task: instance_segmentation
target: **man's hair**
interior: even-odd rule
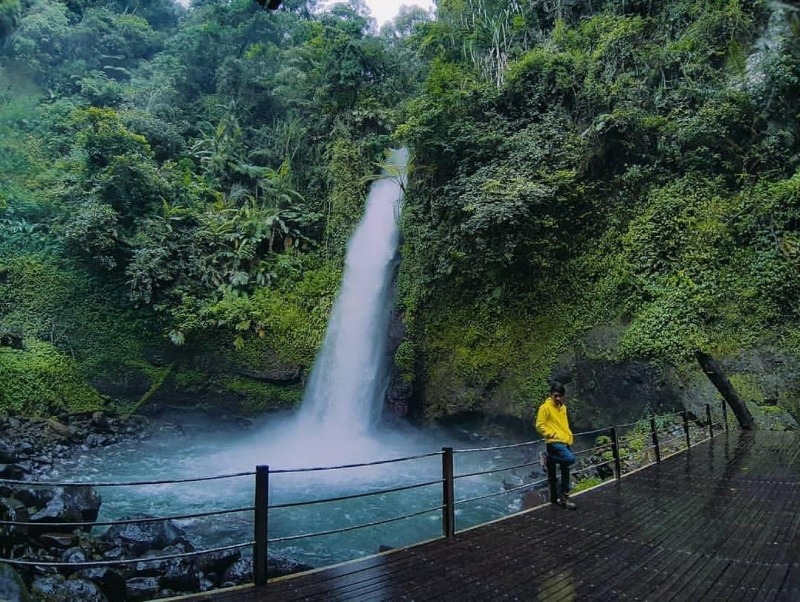
[[[550,393],[559,393],[563,395],[565,394],[565,389],[564,385],[559,382],[553,382],[551,383],[550,388]]]

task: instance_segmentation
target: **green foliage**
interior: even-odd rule
[[[236,337],[234,343],[238,348],[245,347],[249,337],[263,338],[275,352],[280,360],[304,366],[310,366],[322,342],[328,318],[341,277],[341,270],[330,263],[316,264],[297,258],[278,267],[283,277],[279,288],[259,288],[251,297],[228,292],[216,303],[202,308],[199,313],[204,322],[196,325],[205,328],[214,325],[218,327],[231,325]],[[193,323],[184,323],[181,331],[202,337],[202,330],[193,330]],[[188,311],[184,314],[188,320],[196,320],[196,311]]]
[[[75,360],[47,343],[31,339],[24,339],[25,350],[0,348],[0,411],[19,415],[43,417],[63,412],[91,411],[102,408],[106,401],[99,393],[86,383]]]
[[[53,263],[32,257],[22,257],[0,265],[3,279],[0,285],[0,324],[5,331],[20,333],[24,337],[47,339],[52,343],[64,344],[68,339],[67,322],[77,285],[76,275],[59,271]]]
[[[225,388],[240,394],[243,396],[240,406],[241,410],[247,413],[256,414],[271,410],[292,408],[298,405],[302,397],[302,390],[298,387],[292,387],[280,386],[239,377],[228,378],[224,383]]]
[[[457,307],[443,305],[426,309],[425,331],[420,352],[429,371],[423,378],[428,384],[426,391],[426,410],[430,417],[474,408],[490,398],[502,400],[506,411],[522,418],[529,418],[547,394],[547,384],[554,364],[559,355],[565,352],[578,324],[565,305],[552,305],[539,314],[522,305],[499,312],[489,302],[472,305]]]
[[[577,493],[596,486],[601,484],[604,481],[599,477],[588,477],[575,482],[573,489],[573,493]]]
[[[336,140],[331,147],[330,171],[335,184],[329,198],[329,203],[326,233],[326,248],[337,249],[339,254],[345,247],[350,234],[363,212],[366,190],[363,182],[364,176],[371,172],[370,157],[365,156],[364,148],[354,141],[343,137]]]
[[[21,12],[21,5],[19,0],[2,0],[0,3],[0,44],[5,38],[10,35],[18,24]]]
[[[766,1],[520,2],[441,0],[435,22],[409,11],[376,38],[356,2],[313,13],[299,4],[286,11],[264,12],[247,0],[196,3],[188,12],[169,1],[96,3],[6,0],[0,4],[0,313],[0,325],[74,356],[82,373],[123,370],[175,343],[188,353],[210,341],[246,365],[256,365],[260,354],[274,351],[285,361],[308,367],[318,349],[338,284],[344,247],[363,210],[368,181],[389,138],[412,147],[415,167],[403,205],[403,262],[397,286],[409,333],[395,359],[403,378],[422,384],[433,415],[491,404],[523,417],[541,397],[554,365],[578,346],[585,330],[609,324],[620,331],[608,349],[591,351],[611,360],[650,358],[681,365],[697,346],[723,354],[771,339],[790,341],[800,308],[800,217],[799,38],[791,23],[781,24]]]

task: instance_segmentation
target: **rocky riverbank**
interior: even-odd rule
[[[233,549],[195,555],[197,545],[186,531],[173,521],[148,521],[146,516],[129,517],[124,524],[95,526],[102,503],[101,495],[91,486],[58,485],[28,486],[27,482],[46,482],[53,466],[77,453],[122,442],[149,438],[152,428],[147,418],[135,417],[127,420],[100,412],[33,421],[12,417],[0,417],[0,521],[27,523],[23,525],[0,524],[0,555],[22,564],[0,564],[0,599],[13,602],[33,600],[56,602],[80,600],[84,602],[132,602],[170,596],[183,592],[197,592],[249,582],[252,578],[252,560],[247,549]],[[268,569],[270,577],[312,568],[287,559],[270,558]],[[47,563],[64,563],[72,566],[54,567]],[[76,528],[69,523],[89,523]]]

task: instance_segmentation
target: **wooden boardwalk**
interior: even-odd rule
[[[443,539],[328,568],[274,580],[264,587],[244,587],[183,598],[194,602],[313,601],[429,601],[640,600],[705,600],[800,601],[800,433],[759,432],[743,433],[731,431],[624,478],[575,496],[579,509],[571,512],[554,506],[541,507]]]

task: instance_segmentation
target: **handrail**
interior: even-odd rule
[[[378,526],[437,511],[442,509],[441,505],[413,513],[367,523],[363,523],[346,527],[319,532],[289,536],[271,539],[267,539],[268,543],[292,541],[309,538],[347,532],[363,528]]]
[[[456,500],[453,504],[458,505],[490,498],[508,494],[514,492],[532,488],[547,482],[546,478],[541,480],[532,482],[506,489],[485,494],[478,496]]]
[[[498,472],[502,472],[537,465],[539,461],[534,461],[525,463],[506,467],[495,468],[474,472],[454,475],[455,480],[471,477],[484,475]]]
[[[427,458],[440,456],[443,452],[433,452],[430,453],[392,459],[380,460],[372,462],[329,466],[296,468],[294,469],[277,469],[269,471],[272,474],[282,474],[312,472],[334,470],[367,467]]]
[[[204,512],[202,513],[177,515],[162,517],[145,517],[133,519],[122,519],[114,521],[83,521],[79,522],[75,521],[59,522],[32,522],[0,520],[0,525],[7,526],[50,527],[67,527],[76,528],[80,527],[111,526],[131,524],[139,524],[173,520],[185,520],[195,518],[202,518],[220,515],[254,511],[254,506],[248,507]]]
[[[0,483],[22,485],[30,487],[42,486],[55,487],[112,487],[131,486],[177,484],[198,482],[233,478],[245,476],[253,476],[256,472],[250,471],[216,476],[168,480],[148,481],[116,482],[71,482],[29,481],[6,479],[0,478]]]
[[[466,478],[527,468],[538,464],[538,460],[472,472],[456,474],[453,468],[454,455],[505,450],[543,444],[544,439],[537,439],[508,445],[460,449],[444,448],[440,451],[372,462],[286,469],[271,469],[262,465],[255,471],[182,479],[121,482],[91,482],[31,481],[0,479],[0,484],[29,487],[111,487],[177,484],[256,476],[256,502],[254,506],[161,517],[145,517],[112,521],[42,522],[1,520],[0,527],[68,527],[72,528],[149,523],[172,520],[182,520],[247,512],[254,512],[256,528],[254,540],[219,547],[161,556],[68,563],[0,558],[0,562],[23,566],[62,567],[76,568],[121,565],[177,559],[248,547],[264,552],[254,556],[254,577],[266,581],[267,545],[341,533],[395,522],[441,511],[443,535],[449,537],[455,533],[455,506],[538,487],[549,481],[542,479],[468,498],[455,499],[454,482]],[[375,521],[323,531],[272,538],[267,535],[267,512],[275,510],[351,500],[370,496],[391,494],[438,485],[443,486],[443,503],[423,510]],[[270,475],[351,469],[438,457],[442,458],[442,477],[433,480],[327,498],[269,504],[268,484]],[[644,460],[654,450],[656,463],[661,462],[661,450],[675,454],[675,441],[685,440],[688,448],[708,440],[723,429],[728,430],[729,422],[723,400],[721,415],[712,416],[712,409],[706,405],[706,415],[690,418],[687,411],[671,413],[605,428],[575,433],[575,437],[609,433],[609,442],[576,451],[576,456],[585,456],[597,452],[612,452],[612,458],[571,471],[578,474],[613,465],[614,478],[622,477],[620,450],[630,446],[626,441],[652,436],[652,445],[637,445],[625,458],[640,457]],[[678,435],[659,442],[658,432],[673,432],[678,428]],[[625,433],[618,431],[639,426]],[[665,418],[674,420],[665,425]]]
[[[442,484],[442,478],[437,480],[410,485],[371,491],[361,493],[328,498],[278,504],[271,504],[268,508],[273,509],[300,507],[322,503],[335,502],[361,498],[376,495],[399,492],[433,485]]]
[[[533,445],[534,444],[541,443],[545,441],[544,439],[537,439],[539,440],[521,442],[519,443],[488,447],[478,448],[467,448],[461,449],[457,448],[453,449],[455,453],[463,453],[482,452],[502,450]]]
[[[242,543],[199,550],[162,556],[147,557],[128,559],[104,560],[68,563],[62,562],[34,561],[28,561],[13,559],[0,559],[4,563],[22,566],[63,567],[78,568],[84,568],[100,566],[126,565],[127,564],[146,563],[183,558],[192,557],[209,554],[252,546],[255,542],[251,541]]]

